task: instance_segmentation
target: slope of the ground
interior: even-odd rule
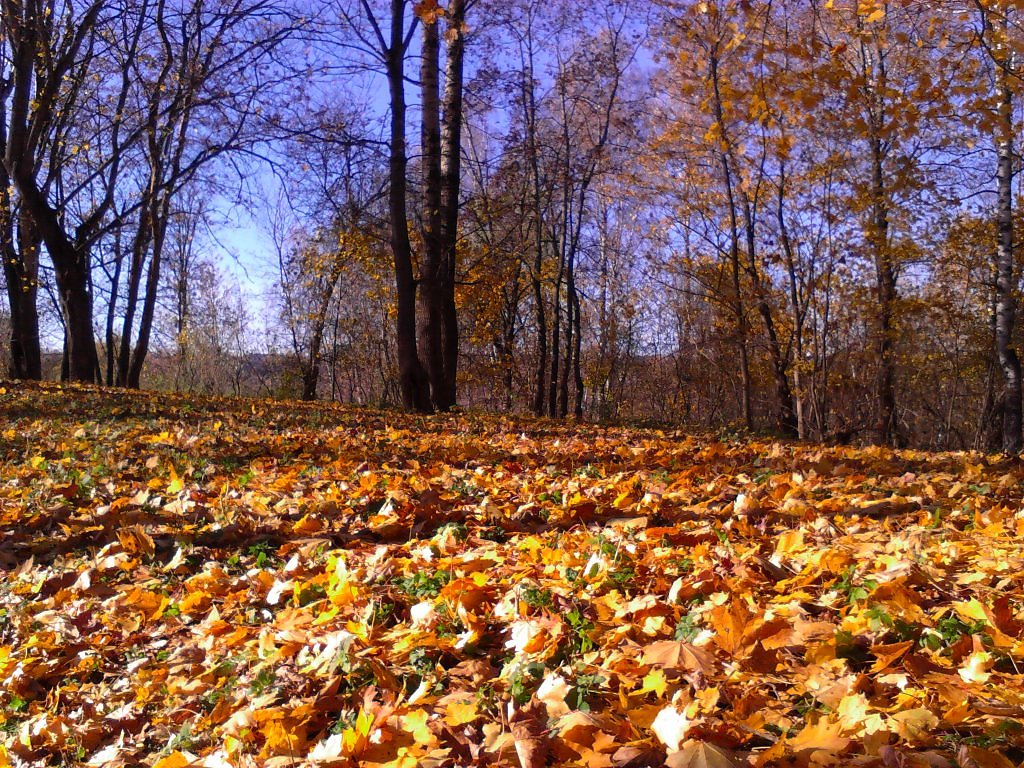
[[[0,765],[413,766],[502,765],[656,766],[1012,766],[1024,759],[1024,568],[1021,466],[991,457],[806,446],[470,416],[426,418],[322,406],[222,400],[0,383]]]

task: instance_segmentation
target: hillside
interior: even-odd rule
[[[815,446],[469,415],[430,418],[326,406],[0,383],[0,765],[331,766],[579,765],[584,766],[1013,766],[1024,760],[1024,688],[1018,664],[1024,655],[1024,477],[1020,464],[984,456]]]

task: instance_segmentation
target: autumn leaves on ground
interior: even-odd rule
[[[212,400],[9,383],[0,387],[0,744],[0,765],[317,766],[768,766],[773,765],[1012,766],[1024,759],[1022,480],[1021,465],[979,455],[817,447],[737,438],[460,415],[437,418],[262,401]]]

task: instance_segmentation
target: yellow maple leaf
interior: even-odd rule
[[[640,693],[645,694],[649,692],[654,692],[658,698],[662,698],[666,692],[667,686],[667,682],[665,674],[662,669],[654,669],[643,678],[642,687]]]
[[[293,718],[283,718],[269,720],[263,724],[262,731],[265,741],[261,754],[265,756],[276,755],[288,755],[300,752],[306,753],[307,745],[303,730]]]
[[[456,727],[470,723],[474,721],[479,717],[479,713],[477,705],[472,699],[460,699],[452,702],[448,705],[444,719],[444,722],[451,727]]]
[[[438,741],[429,728],[428,724],[430,713],[425,710],[415,710],[401,718],[401,726],[404,731],[411,734],[416,743],[426,746],[432,746]]]
[[[988,622],[989,620],[984,606],[975,597],[968,601],[960,601],[953,603],[953,607],[957,614],[963,619],[969,622]],[[983,576],[983,578],[988,578],[988,576]]]
[[[861,692],[844,696],[841,700],[836,710],[839,722],[844,732],[852,732],[859,734],[863,727],[863,722],[866,717],[869,704],[867,699]]]
[[[840,752],[849,745],[850,739],[841,735],[839,723],[831,721],[827,718],[823,717],[812,723],[808,723],[794,738],[788,740],[788,745],[795,751],[799,752],[807,749],[828,754],[834,754]]]
[[[357,757],[366,748],[375,720],[373,714],[361,709],[357,715],[354,726],[345,729],[342,734],[342,755]]]
[[[310,534],[318,532],[324,529],[325,523],[317,515],[306,514],[293,525],[293,532],[301,534]]]

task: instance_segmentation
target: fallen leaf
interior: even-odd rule
[[[691,725],[691,721],[681,709],[674,704],[670,704],[659,711],[657,716],[652,724],[651,729],[665,747],[670,754],[680,750],[680,746],[685,739]]]
[[[542,768],[545,764],[548,752],[547,735],[547,712],[543,703],[535,699],[525,706],[516,709],[508,719],[521,768]]]
[[[736,768],[737,763],[731,753],[715,745],[703,741],[687,740],[681,747],[679,751],[669,755],[665,763],[668,768]]]
[[[787,744],[793,751],[800,752],[806,750],[827,755],[834,755],[840,753],[847,748],[852,740],[842,735],[840,724],[820,716],[817,720],[810,722],[795,736],[787,740]]]

